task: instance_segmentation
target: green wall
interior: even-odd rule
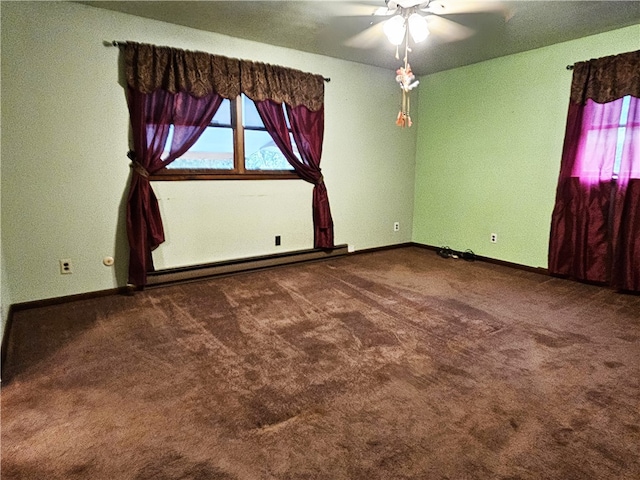
[[[457,250],[472,249],[476,254],[528,266],[546,268],[548,239],[563,140],[572,72],[564,68],[570,63],[640,49],[640,25],[614,31],[423,77],[419,89],[420,101],[416,166],[413,241],[432,246],[448,246]],[[498,243],[490,243],[491,232],[498,235]]]

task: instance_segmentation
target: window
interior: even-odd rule
[[[616,146],[616,150],[613,169],[613,178],[617,179],[620,172],[623,148],[626,134],[630,105],[631,96],[623,96],[623,101],[618,129],[618,133]]]
[[[186,153],[152,176],[152,180],[265,179],[296,179],[300,178],[275,144],[263,123],[253,102],[243,94],[233,100],[224,99],[209,125],[193,146]],[[173,136],[172,125],[165,147],[164,159],[168,154]],[[290,138],[294,151],[298,155],[296,145],[290,132]]]
[[[631,129],[627,126],[629,113],[631,96],[626,96],[619,100],[603,104],[599,104],[590,100],[586,103],[585,114],[590,120],[584,127],[578,151],[578,159],[573,165],[572,176],[581,178],[583,183],[594,184],[603,181],[616,180],[620,172],[625,137]]]

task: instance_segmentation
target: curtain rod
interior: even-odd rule
[[[572,70],[574,69],[574,65],[567,65],[566,68],[568,70]]]
[[[111,42],[104,41],[104,45],[107,46],[123,47],[127,45],[127,41],[120,41],[114,40]],[[327,83],[331,81],[331,78],[325,77],[323,77],[323,80]]]

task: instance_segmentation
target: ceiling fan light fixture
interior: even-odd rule
[[[425,40],[428,36],[430,32],[429,32],[426,20],[423,16],[417,13],[412,13],[408,19],[409,31],[415,43],[419,43]]]
[[[405,34],[406,30],[405,19],[401,15],[397,15],[386,21],[383,28],[384,32],[391,44],[398,46],[404,41]]]

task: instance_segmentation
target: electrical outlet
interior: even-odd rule
[[[497,238],[497,234],[495,233],[491,233],[490,238],[491,243],[497,243],[498,239]]]
[[[394,232],[398,232],[400,230],[400,226],[399,222],[394,222],[393,226],[393,230]]]
[[[275,237],[275,246],[280,246],[281,244],[281,237],[282,236],[278,235],[276,236]]]
[[[60,269],[60,273],[63,274],[69,274],[73,273],[72,262],[71,264],[71,259],[60,259],[59,261]]]

